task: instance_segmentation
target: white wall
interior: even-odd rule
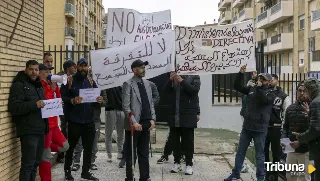
[[[217,128],[226,129],[234,131],[239,132],[241,131],[242,123],[240,116],[240,108],[242,107],[238,106],[228,105],[229,106],[212,105],[212,75],[203,75],[205,76],[200,76],[201,80],[201,86],[199,94],[200,107],[201,113],[200,120],[198,124],[199,129],[200,128]]]

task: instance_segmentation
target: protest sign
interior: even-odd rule
[[[172,30],[171,19],[171,11],[169,10],[151,13],[141,13],[135,10],[130,9],[118,8],[109,8],[108,11],[107,41],[106,44],[108,48],[113,47],[121,46],[123,45],[127,45],[154,37],[171,31]]]
[[[82,103],[83,103],[97,102],[97,97],[99,97],[101,92],[99,88],[91,88],[87,89],[80,89],[79,92],[79,96],[83,98]]]
[[[131,68],[131,64],[136,60],[139,59],[143,61],[147,61],[150,63],[146,67],[146,79],[154,77],[174,70],[175,40],[175,34],[173,30],[171,32],[160,35],[153,38],[145,40],[132,44],[114,48],[95,50],[90,51],[91,60],[92,64],[93,78],[101,90],[119,86],[129,79],[133,76]]]
[[[249,20],[241,23],[228,25],[218,26],[194,27],[187,27],[177,26],[175,27],[176,37],[176,65],[177,73],[182,75],[193,74],[201,75],[208,74],[226,74],[239,72],[240,67],[247,64],[247,71],[253,71],[256,69],[255,58],[255,45],[253,21]]]
[[[45,104],[44,108],[41,108],[42,118],[47,118],[56,116],[63,115],[62,100],[61,98],[54,98],[56,99],[43,100],[44,104]]]

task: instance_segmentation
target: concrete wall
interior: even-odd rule
[[[21,0],[1,0],[0,5],[0,83],[0,181],[11,181],[18,180],[18,176],[20,167],[20,144],[19,139],[16,138],[15,127],[7,110],[9,91],[13,77],[16,75],[17,71],[24,70],[26,60],[33,59],[41,60],[43,52],[43,0],[24,0],[24,7],[14,35],[10,44],[6,45],[7,38],[11,36],[21,7]]]
[[[226,105],[228,106],[216,105],[212,106],[212,75],[203,75],[205,76],[201,76],[201,86],[199,95],[200,103],[201,114],[199,124],[198,122],[198,127],[201,128],[217,128],[226,129],[238,132],[240,132],[242,126],[242,122],[240,116],[240,106]]]

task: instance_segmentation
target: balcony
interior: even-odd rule
[[[286,50],[293,49],[293,33],[282,33],[268,38],[267,43],[267,50],[265,47],[265,53],[272,53]]]
[[[218,10],[221,11],[222,11],[227,8],[228,5],[231,4],[231,0],[221,0],[218,4]]]
[[[247,21],[245,20],[253,19],[253,8],[244,8],[243,10],[239,12],[239,15],[238,22]]]
[[[246,1],[247,0],[233,0],[232,4],[232,8],[237,8],[244,4]]]
[[[264,29],[282,21],[290,17],[293,17],[293,1],[288,1],[282,1],[271,7],[271,8],[257,16],[257,18],[256,27],[259,29]]]
[[[70,38],[71,36],[72,40],[75,36],[74,28],[70,27],[65,27],[65,36],[66,38]]]
[[[230,22],[231,20],[231,11],[225,11],[224,14],[221,15],[221,20],[220,18],[219,24],[227,24],[229,20]]]
[[[314,31],[320,31],[320,9],[317,10],[313,11],[312,10],[311,19],[311,30]]]
[[[75,17],[75,12],[74,5],[70,3],[66,3],[65,6],[65,16],[73,18]]]

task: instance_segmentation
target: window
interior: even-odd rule
[[[105,35],[107,35],[107,30],[108,29],[104,28],[103,35],[107,36]]]
[[[264,40],[264,36],[262,35],[264,35],[262,31],[260,34],[261,41],[262,40]]]
[[[298,52],[299,54],[299,66],[303,66],[304,64],[304,51],[303,50]]]
[[[294,25],[295,24],[291,23],[289,25],[289,32],[292,33],[293,31]]]
[[[303,15],[299,17],[299,30],[304,30],[305,24],[305,20],[304,15]]]
[[[282,54],[280,54],[279,59],[279,65],[282,66],[284,65],[284,55]]]
[[[88,9],[89,8],[85,7],[85,17],[88,17]]]
[[[289,54],[289,61],[288,63],[291,67],[293,64],[293,53],[291,51]]]
[[[315,37],[312,37],[308,39],[309,41],[309,50],[308,48],[309,52],[311,52],[315,51]]]
[[[282,32],[283,34],[283,28],[282,24],[279,28],[281,34]]]

